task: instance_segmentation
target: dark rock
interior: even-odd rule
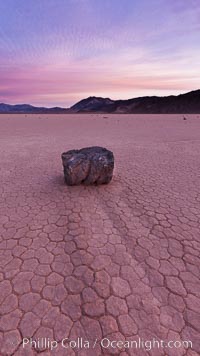
[[[94,184],[107,184],[111,181],[113,173],[114,165],[114,157],[113,153],[105,148],[100,147],[96,146],[97,147],[91,147],[83,148],[79,150],[72,150],[62,153],[62,160],[64,169],[64,173],[65,181],[67,185],[78,185],[82,183],[87,185]]]

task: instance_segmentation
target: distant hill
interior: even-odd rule
[[[100,111],[104,111],[104,108],[107,112],[111,106],[113,109],[113,103],[114,105],[115,101],[108,98],[105,98],[92,96],[90,97],[89,97],[80,101],[74,105],[69,109],[73,111],[74,112],[85,112],[85,111],[89,112],[93,111],[97,112]]]
[[[86,99],[80,101],[70,108],[70,111],[77,112],[89,112],[112,113],[147,113],[151,114],[155,113],[159,114],[176,113],[200,113],[200,90],[196,90],[188,93],[175,96],[169,96],[163,97],[151,96],[141,97],[125,100],[112,100],[108,98],[94,97],[90,97]]]
[[[37,107],[27,104],[12,105],[1,103],[0,104],[0,113],[28,113],[33,114],[52,113],[58,114],[61,113],[66,113],[70,110],[68,109],[57,107],[49,108],[41,107]]]
[[[177,96],[167,96],[163,97],[153,96],[140,97],[126,100],[113,100],[106,98],[92,96],[80,101],[68,109],[57,107],[49,108],[32,106],[27,104],[15,105],[10,105],[2,103],[0,105],[0,113],[25,113],[40,114],[44,113],[46,114],[51,113],[55,114],[72,113],[103,113],[142,114],[158,114],[195,113],[200,113],[200,90],[196,90],[185,94],[181,94]]]

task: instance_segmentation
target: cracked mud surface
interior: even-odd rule
[[[1,155],[0,180],[0,355],[75,355],[147,355],[194,356],[200,353],[200,286],[199,281],[200,219],[200,117],[192,114],[187,121],[182,121],[182,115],[154,116],[109,115],[108,119],[97,115],[62,116],[0,115],[0,149]],[[60,153],[70,149],[101,144],[114,152],[116,165],[113,181],[108,186],[88,187],[67,187],[64,183]],[[98,342],[95,349],[63,349],[60,343],[55,350],[22,347],[22,339],[26,338],[49,338],[60,342],[64,338],[75,340],[79,337],[92,342],[107,337],[111,340],[131,340],[139,337],[145,340],[155,339],[172,340],[192,340],[193,349],[154,349],[148,352],[143,349],[131,350],[101,349]]]

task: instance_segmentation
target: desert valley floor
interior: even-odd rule
[[[1,154],[0,175],[0,355],[69,355],[107,355],[198,356],[200,351],[200,285],[199,281],[200,221],[200,115],[187,115],[187,120],[183,120],[183,115],[24,115],[0,115],[0,150]],[[68,187],[64,183],[61,159],[61,153],[69,149],[85,147],[98,144],[112,150],[115,156],[115,167],[113,180],[109,185]],[[164,347],[155,342],[153,347],[128,347],[128,341],[139,340],[144,342],[164,340]],[[186,348],[182,341],[192,341],[192,348]],[[50,351],[50,343],[53,339],[55,347]],[[115,348],[117,340],[122,342]],[[37,340],[37,346],[30,341]],[[26,338],[27,344],[21,343]]]

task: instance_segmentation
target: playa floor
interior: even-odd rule
[[[200,353],[200,285],[199,281],[200,269],[199,251],[200,247],[200,115],[188,115],[185,121],[182,115],[95,115],[0,115],[0,150],[1,154],[0,173],[0,355],[7,355],[82,355],[111,355],[194,356]],[[112,150],[115,156],[115,168],[113,181],[107,186],[69,187],[64,184],[60,153],[66,150],[100,144]]]

